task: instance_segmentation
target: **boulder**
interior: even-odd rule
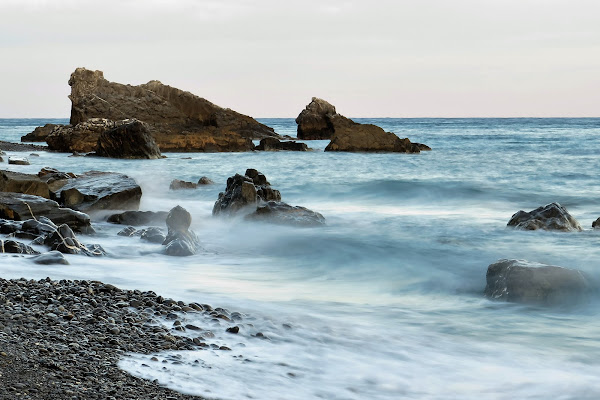
[[[0,219],[0,233],[3,234],[11,234],[20,231],[22,226],[22,222],[13,221],[2,219]]]
[[[169,188],[171,190],[194,189],[196,189],[198,185],[197,183],[189,182],[177,179],[175,179],[171,181]]]
[[[0,239],[0,253],[5,253],[24,254],[33,255],[40,253],[29,246],[28,246],[20,242],[13,240],[4,240]]]
[[[42,181],[37,175],[16,172],[5,170],[0,170],[0,192],[9,192],[20,193],[38,196],[46,198],[50,198],[50,190],[47,183]]]
[[[62,253],[56,250],[53,250],[48,252],[40,254],[36,256],[31,258],[32,261],[37,264],[45,265],[60,264],[67,265],[70,263],[66,259]]]
[[[166,246],[165,253],[172,256],[188,256],[196,254],[197,251],[200,245],[197,235],[189,229],[192,219],[190,213],[179,205],[171,209],[167,217],[166,222],[168,229],[168,233],[166,238],[162,244]]]
[[[133,119],[122,123],[113,128],[100,133],[97,144],[96,155],[106,157],[125,159],[158,159],[162,157],[159,149],[154,139],[149,132],[148,126],[143,122]]]
[[[140,237],[141,235],[142,234],[138,232],[135,227],[131,226],[127,226],[117,233],[118,236],[122,236],[129,237],[135,236],[139,233]]]
[[[300,206],[292,206],[283,202],[270,201],[265,204],[257,208],[255,212],[248,215],[245,218],[249,220],[254,220],[267,221],[273,223],[285,225],[310,226],[318,226],[325,225],[325,219],[321,214]]]
[[[20,231],[32,234],[36,236],[46,236],[52,233],[58,229],[57,225],[47,218],[42,216],[37,219],[30,219],[23,222],[21,226]]]
[[[9,157],[8,160],[8,164],[17,165],[30,165],[30,164],[29,160],[25,157]]]
[[[102,210],[136,210],[138,209],[142,193],[140,186],[136,183],[134,179],[122,174],[111,172],[90,171],[69,180],[56,194],[62,205],[81,211],[88,212]]]
[[[115,128],[120,122],[115,121],[104,118],[92,118],[75,124],[56,127],[46,138],[48,149],[62,152],[83,153],[88,153],[96,151],[99,137],[101,133],[109,129]]]
[[[297,138],[303,140],[314,140],[331,139],[334,132],[334,127],[331,118],[337,114],[335,107],[323,99],[313,97],[311,101],[295,120],[297,124]]]
[[[168,213],[163,211],[156,212],[150,211],[127,211],[109,216],[107,221],[111,223],[117,224],[138,226],[147,225],[158,223],[165,223]]]
[[[247,169],[245,175],[235,174],[237,175],[228,178],[227,182],[226,191],[221,193],[213,208],[213,215],[226,214],[234,214],[241,210],[246,209],[250,212],[254,212],[260,201],[278,201],[282,199],[279,191],[272,189],[265,176],[261,173],[254,169]]]
[[[203,176],[198,180],[197,185],[209,185],[214,184],[214,181],[213,181],[209,178],[205,176]]]
[[[282,151],[280,150],[289,151],[307,151],[309,150],[308,146],[304,143],[293,141],[281,141],[276,138],[269,137],[261,139],[259,144],[254,150],[261,151]]]
[[[153,243],[157,243],[162,244],[165,240],[166,237],[162,229],[158,227],[150,227],[139,231],[141,239]]]
[[[557,203],[551,203],[528,212],[521,210],[513,215],[507,225],[522,230],[535,230],[540,229],[558,231],[581,231],[582,229],[578,221],[573,217],[569,213],[564,207]]]
[[[57,225],[66,224],[76,231],[86,233],[93,233],[94,231],[90,223],[90,217],[86,214],[67,208],[60,208],[58,204],[54,201],[37,196],[23,194],[7,193],[0,193],[0,218],[17,221],[23,221],[44,216]]]
[[[524,260],[509,260],[503,259],[489,266],[486,275],[486,281],[485,296],[492,299],[531,304],[550,305],[555,305],[571,303],[579,300],[590,293],[592,285],[588,278],[580,271],[561,267],[529,262]]]
[[[54,168],[44,167],[37,174],[41,181],[45,182],[47,184],[50,191],[50,199],[57,200],[55,193],[61,189],[69,180],[76,177],[76,175],[70,172],[68,173],[62,172],[55,169]]]
[[[21,142],[45,142],[47,136],[56,128],[60,126],[64,126],[65,125],[51,124],[46,124],[41,127],[36,127],[33,132],[31,132],[21,137]]]
[[[600,218],[596,219],[592,224],[592,228],[596,229],[600,229]]]
[[[89,256],[101,256],[106,254],[100,245],[91,245],[87,246],[83,244],[78,240],[73,231],[68,225],[62,224],[51,234],[47,236],[44,242],[51,250],[55,250],[67,254],[81,254]]]
[[[278,136],[272,129],[249,117],[228,109],[222,108],[204,99],[187,92],[165,85],[158,81],[151,81],[146,84],[134,86],[110,82],[105,79],[102,71],[93,71],[78,67],[71,75],[69,82],[71,89],[70,99],[72,103],[70,124],[74,126],[94,118],[104,118],[115,121],[125,118],[134,118],[146,123],[161,151],[245,151],[253,149],[252,139],[259,139],[269,136]]]

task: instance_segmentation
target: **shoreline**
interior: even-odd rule
[[[186,330],[175,322],[170,329],[159,323],[157,318],[173,319],[187,313],[215,313],[210,306],[164,299],[151,291],[125,290],[97,281],[75,280],[52,280],[48,278],[36,280],[0,278],[0,394],[0,398],[45,399],[139,399],[205,400],[201,397],[180,393],[159,385],[156,381],[148,381],[135,377],[120,369],[117,364],[121,356],[128,352],[150,354],[168,350],[201,350],[208,345],[202,342],[202,333],[211,338],[211,331],[203,331],[195,338],[179,336],[171,332]]]

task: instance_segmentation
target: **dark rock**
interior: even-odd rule
[[[297,138],[303,140],[312,140],[331,139],[334,129],[331,118],[337,114],[335,107],[324,100],[314,97],[313,97],[311,101],[295,120],[298,126],[297,129]]]
[[[325,225],[325,219],[321,214],[300,206],[292,206],[283,202],[268,201],[265,205],[259,206],[255,212],[248,215],[244,218],[251,220],[261,220],[284,225],[313,226],[318,226]]]
[[[70,124],[75,125],[93,118],[106,118],[113,121],[120,120],[125,116],[135,118],[148,124],[150,131],[161,151],[245,151],[254,149],[251,139],[260,139],[267,136],[277,136],[272,129],[248,117],[230,110],[219,107],[204,99],[187,92],[153,81],[137,86],[126,85],[110,82],[104,79],[103,72],[77,68],[70,78],[72,108]]]
[[[33,234],[37,236],[44,236],[53,233],[57,229],[57,225],[47,218],[43,217],[39,217],[38,220],[31,219],[24,221],[21,227],[21,231]]]
[[[90,224],[90,217],[86,214],[66,208],[60,208],[57,202],[36,196],[22,194],[8,193],[0,193],[0,218],[18,221],[23,221],[33,218],[46,217],[56,225],[67,224],[75,231],[86,233],[93,233],[94,231]]]
[[[572,303],[580,300],[592,290],[591,282],[581,271],[542,264],[532,263],[522,260],[500,260],[488,267],[486,278],[487,284],[485,290],[485,296],[492,299],[532,304],[549,305],[554,305]]]
[[[158,243],[162,244],[165,240],[165,238],[166,238],[162,229],[157,227],[150,227],[140,231],[141,233],[141,239],[152,243]]]
[[[177,179],[175,179],[171,181],[169,188],[171,190],[194,189],[198,188],[197,187],[197,183],[189,182]]]
[[[166,220],[168,228],[168,233],[166,238],[162,244],[166,246],[165,251],[166,255],[179,256],[195,255],[200,245],[197,237],[195,233],[189,230],[192,221],[191,216],[187,210],[179,206],[177,206],[170,210]]]
[[[117,224],[130,225],[136,226],[147,225],[157,223],[165,223],[166,218],[169,213],[162,211],[157,212],[149,211],[124,211],[126,212],[115,214],[109,216],[107,221],[111,223]]]
[[[431,147],[430,147],[426,145],[421,143],[417,143],[413,142],[412,145],[419,149],[419,151],[430,151],[432,150]]]
[[[129,237],[134,236],[139,232],[132,226],[127,226],[129,227],[124,228],[120,231],[116,235],[123,236]]]
[[[0,170],[0,192],[11,192],[20,193],[38,196],[46,198],[50,198],[50,191],[47,183],[42,181],[37,175],[28,174],[4,170]]]
[[[572,217],[564,207],[557,203],[551,203],[528,212],[520,211],[513,215],[507,225],[522,230],[534,230],[541,229],[546,230],[569,231],[581,231],[582,229],[580,225],[576,219]]]
[[[96,150],[99,137],[101,133],[109,129],[116,127],[120,122],[114,121],[104,118],[91,118],[88,120],[71,125],[58,126],[45,138],[48,145],[48,149],[62,152],[81,153],[89,153]],[[122,118],[117,119],[122,121]]]
[[[230,327],[226,329],[226,332],[234,334],[238,334],[240,329],[239,326],[233,326],[235,327]]]
[[[3,234],[11,234],[16,232],[20,230],[22,226],[22,223],[18,222],[1,219],[0,220],[0,233]]]
[[[205,176],[204,176],[200,178],[197,183],[199,185],[207,185],[214,184],[214,181],[213,181],[209,178]]]
[[[596,229],[600,229],[600,218],[596,219],[592,224],[592,228]]]
[[[56,250],[53,250],[46,253],[43,253],[35,257],[31,258],[32,261],[37,264],[47,265],[56,264],[60,264],[67,265],[70,263],[66,259],[62,253]]]
[[[30,164],[29,160],[25,157],[9,157],[8,160],[8,164],[19,165],[30,165]]]
[[[260,144],[254,150],[261,151],[278,151],[282,150],[287,151],[307,151],[309,150],[308,146],[304,143],[293,141],[281,141],[276,138],[269,137],[261,139]]]
[[[99,135],[96,152],[97,156],[126,159],[157,159],[161,158],[161,153],[154,139],[149,132],[149,127],[144,123],[134,119],[120,124],[114,128],[106,130]]]
[[[61,203],[68,207],[78,210],[88,212],[102,210],[137,210],[142,194],[140,186],[136,183],[134,179],[122,174],[110,172],[90,171],[68,181],[56,194],[60,199]]]
[[[56,250],[62,253],[71,254],[81,254],[89,256],[100,256],[106,254],[102,248],[98,245],[84,246],[77,238],[74,233],[68,225],[62,224],[51,234],[47,236],[44,242],[52,250]]]
[[[28,246],[20,242],[12,240],[0,240],[0,253],[7,253],[24,254],[33,255],[40,253],[29,246]]]
[[[21,142],[45,142],[46,137],[57,127],[64,125],[50,124],[46,124],[41,127],[36,127],[33,132],[27,134],[21,137]]]

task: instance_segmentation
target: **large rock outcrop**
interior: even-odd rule
[[[144,123],[135,119],[124,122],[113,128],[100,133],[97,145],[96,155],[104,157],[130,159],[157,159],[161,158],[161,153],[154,139],[149,133],[148,126]]]
[[[508,260],[504,259],[488,266],[486,277],[486,287],[484,292],[485,296],[492,299],[531,304],[550,305],[558,305],[572,303],[589,294],[592,289],[592,285],[588,278],[580,271],[561,267],[529,262],[524,260]]]
[[[54,124],[50,124],[50,123],[40,127],[36,127],[33,131],[21,137],[21,142],[45,142],[48,135],[56,128],[64,125]]]
[[[570,231],[581,231],[582,229],[579,223],[564,207],[557,203],[551,203],[528,212],[521,210],[514,214],[509,221],[507,225],[522,230],[536,230],[540,229],[544,230],[561,231],[567,232]]]
[[[324,151],[359,152],[387,152],[418,153],[422,150],[431,150],[428,146],[417,143],[413,143],[407,138],[402,139],[393,133],[387,132],[375,125],[357,123],[337,113],[335,107],[324,100],[314,97],[296,119],[298,125],[297,132],[298,139],[332,139]]]
[[[133,86],[110,82],[104,78],[103,72],[77,68],[70,78],[71,93],[69,97],[72,103],[70,124],[74,126],[94,118],[103,118],[113,121],[135,118],[146,123],[161,151],[204,151],[208,152],[225,151],[246,151],[255,148],[251,140],[272,136],[279,136],[272,129],[249,117],[228,109],[222,108],[204,99],[182,90],[165,85],[158,81],[153,81],[137,86]]]
[[[104,118],[93,118],[76,124],[70,125],[58,126],[45,138],[48,145],[48,149],[63,152],[68,152],[87,153],[96,151],[99,137],[102,132],[117,127],[123,121],[115,121]]]

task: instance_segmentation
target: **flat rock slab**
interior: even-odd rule
[[[27,174],[5,170],[0,170],[0,192],[11,192],[27,194],[38,196],[46,198],[50,198],[50,191],[47,183],[42,181],[37,175]]]

